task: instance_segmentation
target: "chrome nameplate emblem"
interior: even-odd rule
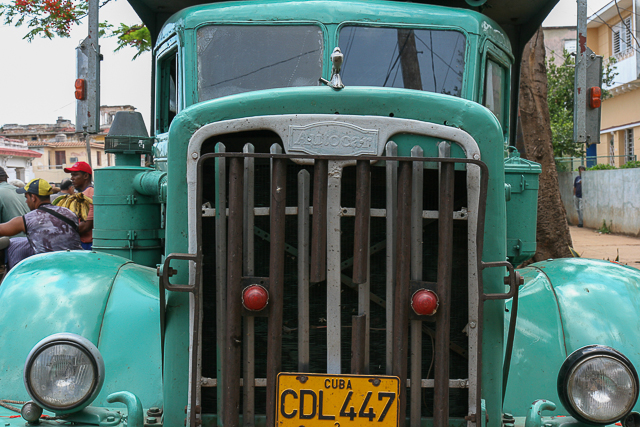
[[[290,125],[288,139],[285,149],[289,153],[295,152],[313,155],[377,155],[379,131],[375,129],[364,129],[349,123],[335,122],[320,122],[302,126]]]

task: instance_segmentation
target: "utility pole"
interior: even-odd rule
[[[600,142],[600,126],[602,71],[602,56],[597,55],[587,47],[587,0],[577,0],[577,32],[574,98],[574,142],[591,144]]]
[[[574,141],[583,143],[587,142],[586,131],[586,74],[587,66],[586,62],[587,54],[587,0],[577,0],[577,30],[576,49],[575,72],[574,103]]]
[[[77,66],[75,87],[76,107],[76,132],[83,132],[86,144],[88,163],[92,166],[90,140],[89,135],[100,133],[100,63],[101,57],[99,43],[99,0],[88,0],[89,4],[88,13],[88,35],[76,49]]]

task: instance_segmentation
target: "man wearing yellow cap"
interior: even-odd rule
[[[8,267],[10,268],[21,260],[31,255],[47,252],[66,250],[82,250],[78,228],[78,217],[67,208],[56,206],[50,204],[50,195],[54,192],[49,183],[42,179],[34,179],[21,188],[17,189],[16,193],[25,195],[27,205],[31,211],[22,216],[14,218],[7,222],[0,224],[0,236],[13,236],[21,232],[25,233],[28,237],[11,239],[11,243],[7,249]]]

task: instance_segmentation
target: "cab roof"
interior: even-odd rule
[[[460,8],[480,12],[499,24],[508,36],[515,56],[519,59],[524,46],[542,23],[545,18],[559,0],[529,0],[525,1],[503,0],[488,0],[481,6],[469,5],[479,3],[483,0],[416,0],[411,3],[428,4]],[[177,2],[173,0],[128,0],[135,11],[150,30],[154,43],[164,23],[175,13],[187,7],[218,3],[223,1],[183,0]]]

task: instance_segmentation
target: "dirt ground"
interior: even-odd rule
[[[640,238],[610,234],[600,234],[595,229],[581,228],[574,226],[569,226],[571,235],[573,242],[573,248],[579,253],[581,257],[588,258],[615,260],[619,253],[619,262],[636,268],[640,268]]]

